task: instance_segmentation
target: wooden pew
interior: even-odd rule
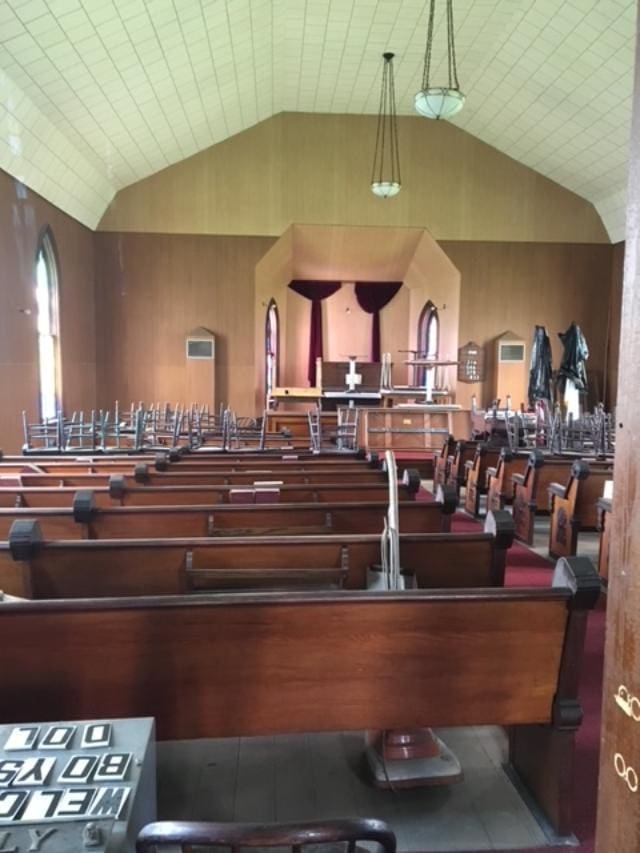
[[[484,442],[477,445],[473,459],[465,462],[466,471],[465,510],[476,517],[480,510],[480,498],[487,493],[486,477],[488,469],[498,461],[500,453],[500,448],[489,448]]]
[[[132,459],[125,457],[87,461],[82,459],[67,459],[35,463],[27,459],[23,462],[12,463],[0,462],[0,476],[20,474],[47,474],[61,478],[67,475],[90,474],[102,474],[106,476],[119,473],[133,475],[139,467],[145,467],[150,472],[194,473],[215,475],[220,473],[229,472],[238,474],[249,472],[272,474],[279,472],[307,472],[317,474],[323,472],[330,474],[344,471],[361,472],[381,469],[380,460],[368,461],[361,461],[350,458],[339,460],[332,459],[315,462],[311,460],[274,460],[267,457],[262,459],[240,460],[215,459],[185,458],[179,464],[170,462],[163,456],[154,458],[148,456],[141,459]],[[403,469],[411,466],[406,464]]]
[[[0,605],[0,667],[3,684],[1,723],[154,716],[159,739],[230,737],[300,732],[396,729],[415,726],[468,726],[496,724],[510,727],[510,762],[559,834],[570,834],[574,738],[582,718],[578,690],[587,617],[599,594],[599,580],[591,564],[579,559],[558,562],[553,589],[442,590],[405,593],[269,593],[153,598],[9,603]]]
[[[548,489],[552,482],[566,479],[576,458],[559,456],[547,457],[539,450],[535,450],[530,453],[524,474],[511,475],[514,486],[513,513],[516,529],[516,538],[531,545],[533,541],[535,518],[536,514],[547,514],[549,510],[548,499]],[[612,469],[612,461],[595,461],[594,465],[600,468]]]
[[[459,494],[461,488],[465,486],[467,473],[466,462],[472,460],[475,454],[477,446],[481,442],[475,441],[466,440],[457,442],[454,454],[449,463],[449,471],[447,484],[455,486]]]
[[[375,453],[369,459],[363,454],[324,454],[320,455],[308,453],[274,454],[267,451],[256,453],[240,453],[224,452],[187,454],[176,451],[160,452],[156,453],[99,455],[95,456],[50,455],[42,457],[22,456],[0,457],[0,471],[39,470],[43,472],[72,471],[81,469],[97,471],[129,472],[138,464],[146,464],[158,470],[166,470],[177,467],[193,470],[214,470],[218,468],[230,468],[236,470],[259,467],[300,467],[316,469],[338,470],[346,465],[356,467],[379,467],[380,462]],[[412,467],[409,460],[406,467]]]
[[[551,503],[551,520],[549,532],[549,554],[554,558],[574,556],[577,551],[578,535],[581,530],[596,530],[598,522],[597,503],[603,492],[605,480],[611,480],[612,474],[611,469],[599,467],[593,463],[588,463],[584,460],[577,460],[573,464],[565,484],[551,483],[548,489]]]
[[[39,521],[45,539],[155,538],[160,531],[165,538],[177,538],[245,534],[282,535],[310,533],[381,533],[388,506],[386,501],[352,503],[242,504],[142,507],[98,507],[92,490],[81,490],[75,494],[71,508],[0,508],[0,539],[8,539],[11,526],[15,520],[32,519]],[[454,490],[445,489],[442,500],[430,502],[404,501],[399,502],[400,529],[406,533],[449,532],[457,501]]]
[[[13,528],[9,542],[0,542],[0,588],[11,594],[35,599],[178,594],[193,591],[285,585],[321,586],[331,584],[352,589],[366,589],[368,568],[380,561],[380,536],[368,534],[274,537],[238,537],[210,539],[145,539],[86,541],[44,541],[37,522],[21,522]],[[415,576],[419,587],[503,586],[507,550],[513,542],[513,525],[508,513],[491,517],[483,534],[401,534],[400,557],[402,568]]]
[[[346,466],[344,470],[333,472],[320,471],[260,470],[241,472],[225,470],[211,472],[180,469],[174,471],[158,472],[141,463],[131,472],[115,475],[122,479],[126,488],[140,485],[160,487],[165,486],[214,486],[218,485],[241,486],[251,486],[257,483],[310,484],[338,482],[387,484],[387,475],[384,471],[365,467],[353,468]],[[66,486],[82,489],[108,486],[112,475],[105,473],[83,473],[29,473],[18,475],[21,486],[25,488],[59,487]],[[416,472],[406,471],[406,476],[414,485],[416,492],[420,484],[420,475]],[[0,486],[4,482],[0,474]]]
[[[208,486],[128,486],[122,475],[112,475],[108,486],[93,489],[96,504],[101,507],[116,506],[154,506],[232,503],[234,497],[243,498],[242,487],[218,485]],[[317,484],[285,484],[276,488],[262,487],[246,487],[245,493],[251,503],[258,502],[262,499],[266,502],[345,502],[387,501],[388,488],[386,483],[365,483],[359,484],[326,482]],[[41,487],[37,488],[1,487],[0,492],[0,507],[70,507],[77,490],[73,487]],[[400,500],[414,500],[416,492],[415,484],[407,485],[400,484],[398,490]]]
[[[529,452],[515,452],[506,447],[502,447],[496,466],[488,468],[486,473],[487,481],[487,510],[495,511],[502,510],[505,506],[513,504],[514,484],[512,478],[514,474],[524,474],[529,457]]]
[[[435,456],[434,463],[435,463],[433,480],[434,490],[439,486],[444,486],[448,484],[449,480],[449,474],[451,462],[455,453],[457,441],[451,434],[447,441],[443,443],[442,450]]]

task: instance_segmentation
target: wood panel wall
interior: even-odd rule
[[[194,327],[205,326],[216,335],[216,402],[230,405],[240,414],[251,414],[254,409],[254,267],[274,241],[270,238],[245,238],[201,236],[114,234],[96,234],[96,305],[98,321],[97,349],[98,359],[97,382],[99,405],[111,407],[116,399],[128,405],[132,400],[187,402],[185,337]]]
[[[458,384],[458,401],[467,406],[473,393],[477,394],[479,402],[489,403],[494,394],[491,381],[493,342],[502,332],[511,331],[527,341],[527,363],[530,355],[530,342],[535,324],[546,326],[552,343],[554,368],[559,365],[562,349],[557,333],[565,330],[573,320],[582,327],[590,349],[590,356],[587,366],[595,400],[603,397],[607,344],[607,321],[613,249],[608,245],[460,242],[444,241],[440,244],[462,275],[459,340],[461,346],[472,340],[488,349],[487,380],[484,384]]]
[[[255,266],[275,242],[270,238],[112,234],[96,234],[96,261],[98,332],[98,399],[101,405],[112,404],[113,399],[182,400],[184,384],[184,333],[199,324],[213,329],[218,339],[216,374],[219,402],[229,402],[241,415],[259,412],[262,398],[256,393],[258,337],[254,335],[254,311],[267,309],[254,301]],[[557,334],[574,320],[582,326],[590,347],[589,373],[598,391],[602,392],[607,344],[607,316],[614,250],[611,245],[455,242],[446,240],[440,244],[461,274],[459,345],[470,339],[487,346],[506,329],[530,340],[535,322],[548,326],[557,366],[561,351]],[[294,341],[286,341],[288,354],[294,359],[296,376],[306,372],[308,307],[304,304]],[[458,399],[465,405],[475,390],[480,400],[492,396],[489,380],[483,386],[458,384]],[[388,316],[382,315],[383,344],[389,347],[388,332],[406,328],[390,305]],[[345,304],[335,302],[339,314],[357,319],[345,291]],[[360,331],[363,342],[368,335],[370,318],[363,315]],[[326,317],[327,345],[333,354],[336,344]],[[281,321],[288,317],[288,305],[279,304]],[[435,300],[446,318],[442,295],[438,293]]]
[[[39,393],[35,289],[35,263],[39,237],[42,230],[49,225],[54,238],[58,257],[62,383],[63,404],[66,411],[84,407],[90,410],[95,404],[95,330],[92,232],[5,173],[0,171],[0,332],[0,447],[6,452],[18,452],[23,442],[21,411],[26,410],[31,420],[39,418]]]
[[[428,121],[418,117],[399,117],[403,187],[396,199],[380,200],[369,189],[377,118],[373,116],[285,113],[273,117],[225,141],[118,192],[98,228],[110,231],[281,236],[291,223],[427,227],[436,239],[569,242],[608,242],[608,236],[592,204],[449,123]]]

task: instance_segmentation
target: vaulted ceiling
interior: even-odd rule
[[[413,97],[421,82],[428,7],[426,0],[44,0],[4,0],[0,7],[0,167],[90,227],[94,228],[116,191],[282,111],[329,113],[377,113],[383,50],[394,50],[398,112],[413,115]],[[635,36],[635,0],[454,0],[459,79],[468,102],[452,123],[594,203],[613,241],[623,239]],[[444,0],[437,4],[436,39],[444,35]],[[435,68],[444,71],[442,49],[435,49]]]

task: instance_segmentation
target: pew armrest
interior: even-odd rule
[[[497,472],[497,468],[495,467],[489,467],[486,469],[486,473],[487,481],[488,481],[490,477],[496,476]]]
[[[466,469],[470,471],[473,468],[474,464],[473,460],[466,460],[464,464]]]
[[[548,487],[548,493],[551,498],[555,497],[564,498],[566,497],[566,488],[561,484],[553,482]]]
[[[524,485],[525,480],[525,476],[519,473],[515,473],[511,475],[511,480],[514,485]]]
[[[489,533],[494,535],[496,548],[506,550],[512,546],[515,535],[515,525],[511,513],[505,510],[488,511],[485,521],[484,528],[485,533]]]

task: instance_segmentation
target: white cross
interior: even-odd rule
[[[362,375],[356,372],[356,356],[349,356],[349,372],[346,374],[345,379],[346,384],[349,391],[354,392],[356,385],[360,385],[362,382]]]

